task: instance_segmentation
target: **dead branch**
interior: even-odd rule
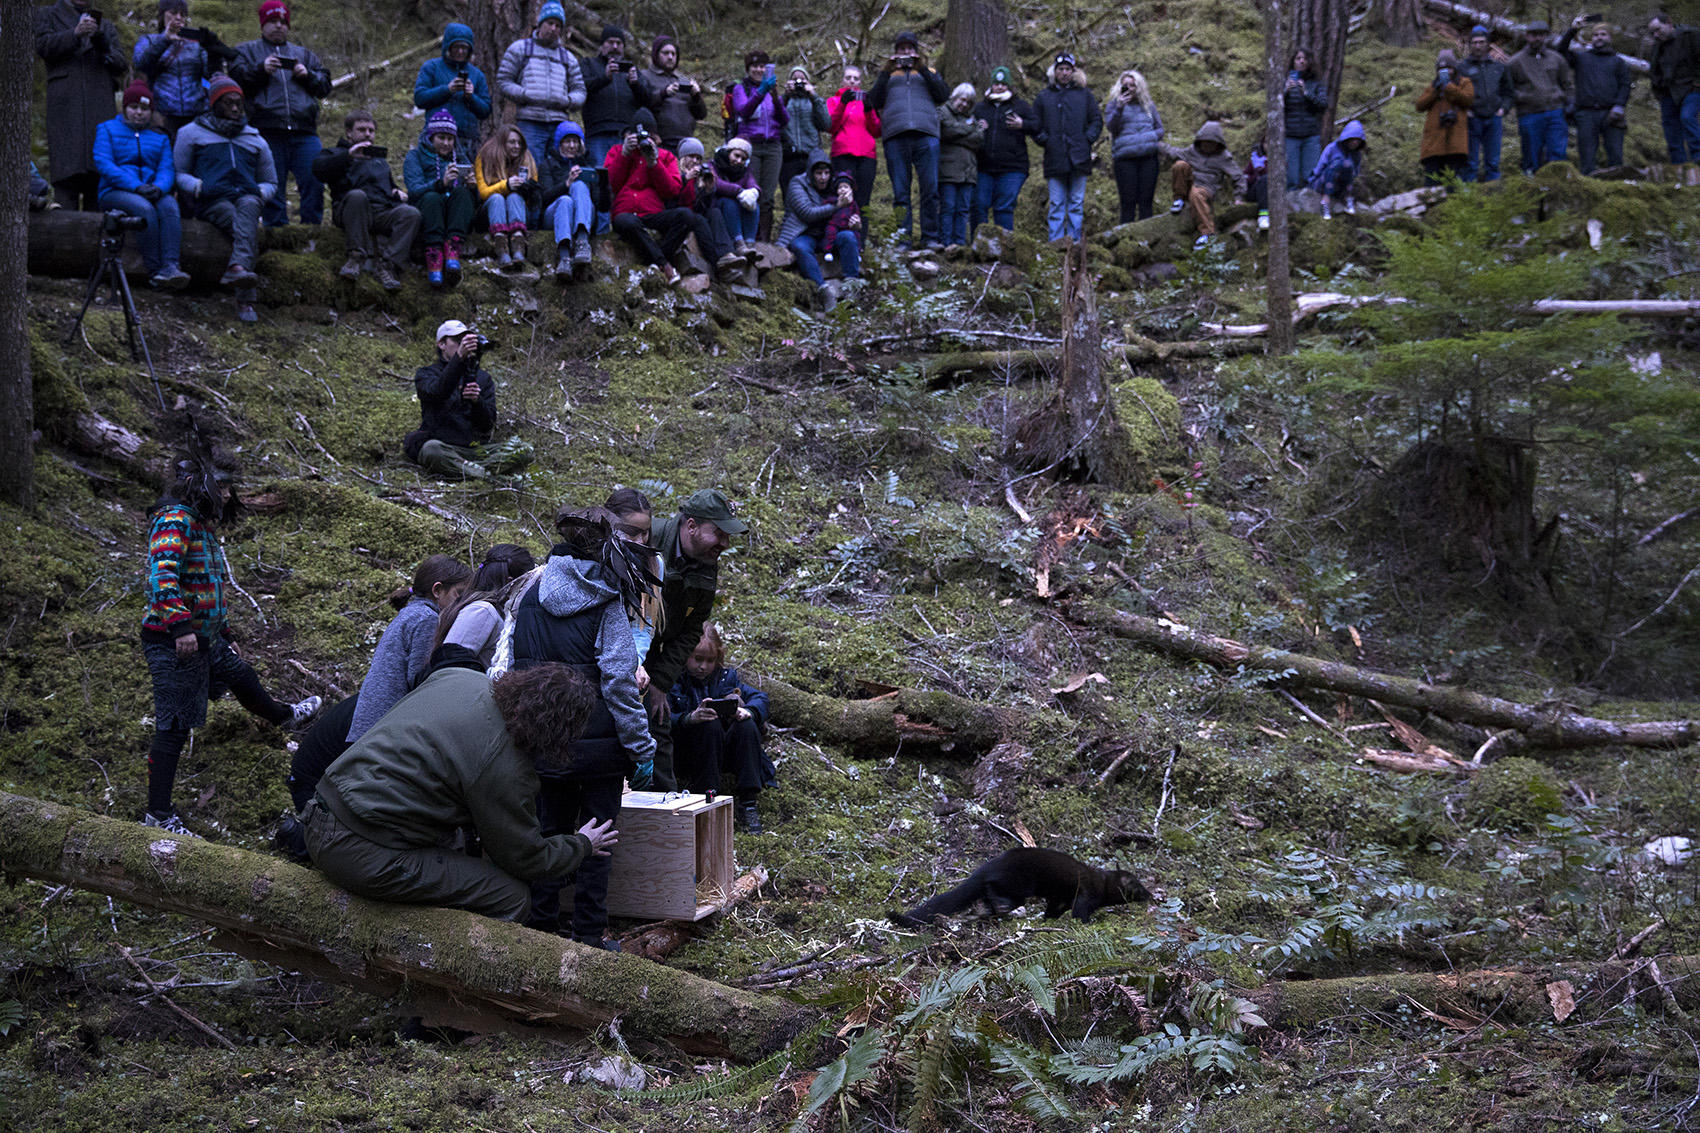
[[[172,1000],[165,991],[142,967],[135,959],[128,948],[114,941],[114,946],[120,955],[138,974],[154,996],[168,1008],[227,1050],[236,1050],[236,1045],[215,1028],[201,1020]]]

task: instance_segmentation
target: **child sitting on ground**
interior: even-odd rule
[[[860,237],[862,233],[862,219],[860,211],[852,196],[848,203],[838,208],[827,222],[823,247],[828,250],[824,253],[823,260],[828,263],[833,262],[834,257],[831,249],[838,234],[842,231],[852,231]],[[855,181],[854,175],[847,170],[835,175],[835,193],[839,185],[849,185],[854,191]]]
[[[685,671],[668,695],[672,724],[677,778],[691,790],[712,796],[718,792],[723,768],[736,777],[736,823],[753,835],[764,831],[755,805],[760,792],[776,784],[776,768],[762,750],[761,737],[770,714],[766,695],[741,681],[736,669],[726,666],[723,641],[717,628],[710,623],[686,664]]]

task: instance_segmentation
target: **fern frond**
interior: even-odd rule
[[[1056,1085],[1059,1076],[1056,1060],[1033,1047],[1005,1041],[994,1041],[990,1048],[993,1072],[1009,1081],[1018,1104],[1030,1115],[1041,1122],[1075,1123],[1080,1114]]]

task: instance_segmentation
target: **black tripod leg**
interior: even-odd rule
[[[97,295],[106,271],[107,261],[103,255],[90,277],[82,306],[62,342],[67,345],[73,341],[88,309]]]
[[[113,257],[112,268],[117,289],[122,301],[133,360],[144,360],[161,409],[165,411],[165,405],[141,322],[126,275],[118,258]]]

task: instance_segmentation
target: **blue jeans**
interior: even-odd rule
[[[714,207],[718,209],[726,228],[727,235],[734,240],[742,239],[753,242],[756,238],[760,216],[759,209],[749,210],[742,208],[735,198],[722,197],[717,200]]]
[[[1660,95],[1661,121],[1670,161],[1677,164],[1686,161],[1700,162],[1700,90],[1690,92],[1679,101],[1667,95]]]
[[[940,185],[942,241],[946,246],[967,244],[969,232],[969,216],[977,187],[975,183],[944,183]]]
[[[534,160],[540,168],[544,165],[546,155],[553,151],[552,144],[554,132],[558,123],[519,119],[514,122],[514,126],[520,131]]]
[[[1013,231],[1014,209],[1020,191],[1028,175],[1020,170],[1002,173],[979,173],[970,220],[971,231],[978,228],[989,215],[1002,229]]]
[[[488,223],[493,234],[499,234],[498,225],[516,225],[521,228],[525,227],[527,216],[526,203],[518,193],[497,192],[486,199],[484,205]]]
[[[1047,215],[1050,240],[1065,238],[1080,240],[1083,230],[1083,207],[1087,176],[1086,172],[1079,172],[1064,178],[1047,177],[1049,207]]]
[[[892,184],[894,206],[903,212],[898,239],[907,242],[912,234],[911,173],[918,179],[920,195],[920,237],[923,243],[940,239],[939,220],[938,172],[939,138],[916,131],[907,131],[885,141],[884,145],[888,174]]]
[[[1483,117],[1471,115],[1467,123],[1469,141],[1468,156],[1463,180],[1467,182],[1479,181],[1488,182],[1500,179],[1499,165],[1503,138],[1503,117],[1498,115]]]
[[[1292,190],[1303,188],[1308,182],[1320,155],[1321,149],[1321,139],[1320,134],[1307,137],[1285,137],[1287,187]]]
[[[118,209],[131,216],[143,218],[147,226],[136,234],[147,271],[151,275],[165,269],[178,267],[181,232],[181,216],[175,196],[167,194],[154,204],[135,192],[111,191],[98,198],[102,209]]]
[[[599,132],[587,136],[585,141],[586,151],[586,165],[591,168],[604,169],[606,157],[609,151],[621,142],[623,135],[619,132]],[[595,234],[602,234],[610,231],[611,223],[609,214],[598,211],[596,215]]]
[[[317,134],[267,130],[261,133],[271,151],[278,178],[277,191],[263,209],[263,223],[268,227],[288,224],[286,189],[288,176],[293,174],[300,197],[298,218],[302,224],[322,224],[324,217],[324,194],[322,184],[312,175],[312,161],[321,152],[322,144]]]
[[[1546,111],[1518,115],[1518,125],[1521,148],[1521,170],[1530,175],[1546,163],[1567,160],[1568,126],[1562,107]]]
[[[564,194],[549,204],[544,214],[544,221],[553,228],[556,244],[570,241],[580,228],[593,229],[595,221],[595,212],[588,187],[581,181],[575,180]]]
[[[795,256],[799,271],[818,288],[825,282],[817,257],[819,239],[806,233],[794,238],[789,247]],[[847,279],[859,277],[860,244],[855,232],[841,231],[836,236],[832,249],[839,263],[842,276]]]

